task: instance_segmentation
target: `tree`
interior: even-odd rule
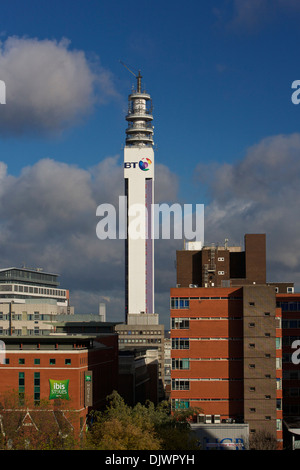
[[[260,430],[254,434],[250,436],[249,441],[249,449],[252,450],[277,450],[277,442],[276,437],[272,434],[264,430]]]
[[[113,392],[108,398],[108,404],[105,411],[92,413],[91,418],[92,423],[87,436],[87,444],[88,448],[111,450],[197,450],[197,440],[190,430],[189,421],[195,410],[181,410],[172,414],[168,402],[162,402],[156,407],[150,401],[144,405],[138,404],[133,407],[129,407],[117,392]]]
[[[0,449],[23,450],[49,450],[74,449],[78,447],[74,434],[74,428],[72,425],[72,412],[70,412],[68,417],[59,407],[53,407],[48,400],[42,400],[38,405],[33,403],[26,396],[22,397],[22,402],[19,401],[20,398],[18,393],[14,392],[5,395],[1,397],[0,410]]]

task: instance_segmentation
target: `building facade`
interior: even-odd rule
[[[171,401],[173,409],[191,406],[199,409],[199,413],[206,424],[227,422],[244,423],[249,424],[249,438],[263,431],[276,440],[279,448],[283,448],[282,332],[281,323],[283,314],[276,297],[283,290],[293,289],[293,284],[267,283],[265,273],[265,236],[245,235],[245,249],[224,247],[191,252],[177,252],[177,287],[171,289],[171,336],[172,340]]]
[[[0,392],[1,402],[5,403],[6,396],[16,395],[16,406],[14,411],[18,413],[19,418],[16,422],[16,432],[27,412],[33,416],[40,408],[40,404],[44,401],[48,402],[47,411],[59,410],[72,417],[72,427],[78,436],[85,428],[89,412],[93,409],[103,409],[107,395],[118,388],[118,350],[116,334],[104,334],[102,335],[50,335],[46,337],[15,336],[7,337],[3,341],[5,345],[5,354],[2,358],[0,366]],[[5,427],[2,432],[6,432]]]
[[[0,270],[0,334],[5,336],[18,335],[42,335],[49,334],[53,329],[51,322],[59,315],[74,315],[74,308],[70,305],[69,290],[60,288],[57,274],[44,272],[40,269],[17,268],[13,267]]]

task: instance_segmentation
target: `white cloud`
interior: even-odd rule
[[[231,31],[251,33],[259,30],[268,23],[273,22],[284,15],[287,16],[296,14],[300,9],[300,5],[298,0],[232,0],[226,2],[224,7],[213,8],[213,12],[219,24],[225,24]]]
[[[206,241],[223,243],[226,237],[238,244],[242,241],[245,233],[266,233],[269,273],[269,280],[296,282],[300,284],[300,221],[298,216],[300,195],[300,133],[291,135],[280,135],[264,139],[256,145],[250,148],[243,159],[231,165],[214,166],[209,175],[214,175],[212,181],[209,185],[210,203],[205,209],[205,237]],[[198,177],[202,184],[208,184],[205,175],[210,169],[200,164],[197,169]]]
[[[0,134],[5,135],[15,135],[27,133],[39,133],[54,134],[59,133],[91,112],[95,104],[103,102],[108,96],[116,96],[111,75],[108,70],[103,69],[97,60],[90,62],[83,51],[70,49],[70,42],[65,39],[60,41],[22,37],[10,37],[0,44],[0,67],[1,79],[6,83],[6,105],[1,107],[0,120]]]
[[[104,203],[118,204],[118,197],[124,194],[123,168],[118,156],[106,158],[94,167],[86,170],[79,167],[47,159],[40,160],[32,166],[24,167],[20,175],[13,177],[7,173],[5,164],[0,163],[0,251],[1,267],[26,265],[32,267],[42,267],[44,270],[61,274],[61,286],[71,290],[71,301],[77,313],[98,313],[98,304],[105,298],[111,299],[107,308],[107,318],[124,322],[125,257],[124,240],[99,240],[96,235],[96,227],[99,220],[96,216],[97,205]],[[175,283],[170,281],[174,272],[174,257],[175,250],[164,242],[157,244],[157,292],[165,291],[165,309],[169,304],[169,287]],[[176,199],[177,179],[165,165],[156,164],[156,201],[164,201],[166,196]]]

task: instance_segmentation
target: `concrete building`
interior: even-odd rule
[[[245,249],[225,247],[202,248],[198,251],[177,252],[177,287],[171,289],[171,309],[172,367],[171,402],[173,408],[192,406],[199,409],[207,424],[225,422],[245,423],[249,425],[249,437],[263,430],[276,439],[279,448],[283,448],[282,371],[281,318],[282,312],[275,299],[279,292],[293,289],[293,284],[266,283],[265,235],[245,235]]]
[[[134,406],[138,403],[145,404],[149,399],[153,404],[157,405],[159,400],[159,388],[158,371],[159,367],[158,356],[158,352],[156,349],[142,348],[141,347],[137,348],[132,347],[132,348],[123,349],[119,351],[119,363],[118,392],[129,406]]]
[[[256,284],[266,284],[266,238],[265,234],[246,234],[244,238],[244,249],[240,246],[230,246],[226,239],[224,245],[210,244],[198,247],[194,242],[187,243],[185,250],[176,251],[177,287],[226,287]],[[267,283],[276,287],[276,292],[286,293],[290,293],[294,292],[294,283]]]
[[[124,150],[124,165],[125,195],[127,199],[127,234],[125,246],[126,260],[126,296],[125,300],[126,318],[127,323],[130,323],[130,315],[155,314],[154,297],[154,240],[152,236],[152,205],[154,201],[154,163],[152,113],[151,95],[142,90],[141,77],[140,72],[137,78],[137,88],[129,95],[128,104],[128,113],[126,117],[128,124],[126,131],[126,142]],[[137,212],[141,221],[138,233],[136,225]],[[152,318],[157,320],[157,316]]]
[[[128,112],[126,118],[128,125],[126,131],[126,139],[124,151],[124,170],[127,222],[127,232],[125,240],[125,325],[119,325],[115,328],[119,335],[119,348],[123,349],[129,346],[157,348],[159,357],[159,394],[162,399],[164,395],[164,345],[163,325],[159,325],[159,315],[155,312],[154,289],[154,242],[152,220],[152,209],[154,201],[154,185],[155,167],[153,146],[152,103],[151,96],[142,89],[142,78],[140,72],[136,77],[137,85],[128,98]]]
[[[5,336],[16,335],[42,335],[49,334],[53,329],[50,322],[59,315],[74,315],[74,308],[70,306],[69,291],[59,287],[58,275],[52,273],[44,272],[40,269],[18,268],[13,267],[0,270],[0,334]]]

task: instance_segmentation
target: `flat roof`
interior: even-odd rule
[[[48,272],[43,270],[43,269],[26,268],[14,267],[10,267],[8,268],[0,268],[0,272],[4,272],[10,270],[17,270],[21,271],[32,272],[37,273],[50,275],[55,276],[59,276],[59,274],[53,273]]]

